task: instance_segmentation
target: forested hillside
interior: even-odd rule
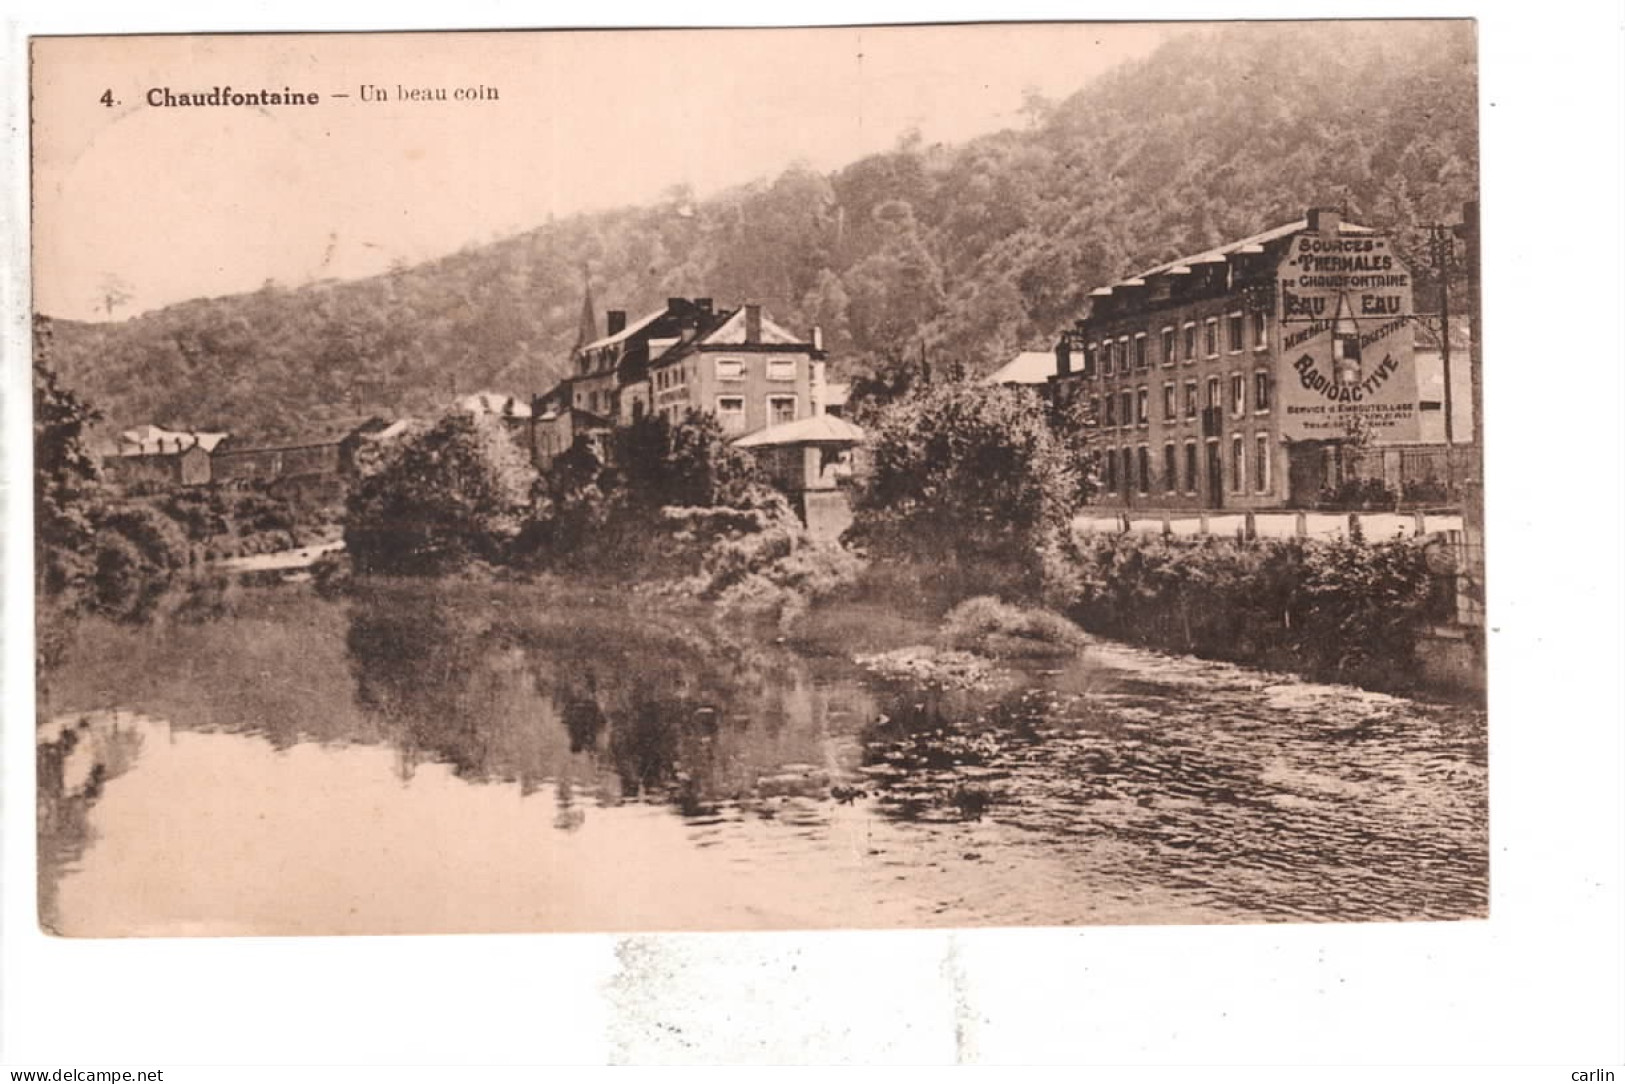
[[[1047,346],[1056,331],[1081,313],[1089,289],[1135,269],[1298,217],[1311,203],[1342,203],[1353,219],[1395,231],[1404,250],[1420,253],[1420,227],[1453,217],[1477,189],[1476,72],[1470,25],[1329,23],[1194,30],[1062,102],[1029,99],[1026,126],[951,148],[911,139],[827,176],[801,167],[703,201],[678,188],[653,205],[561,220],[508,240],[367,280],[265,288],[253,294],[189,302],[120,323],[57,325],[57,356],[66,381],[104,409],[112,422],[229,429],[252,438],[285,438],[327,419],[367,411],[422,411],[446,400],[454,390],[542,391],[556,378],[576,333],[585,265],[600,309],[647,310],[676,295],[710,296],[727,305],[751,296],[792,329],[822,324],[833,359],[849,374],[914,364],[923,356],[986,370],[1023,345]]]

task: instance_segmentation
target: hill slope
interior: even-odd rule
[[[599,306],[645,310],[676,294],[759,299],[788,327],[822,324],[833,355],[849,370],[895,366],[922,353],[986,370],[1023,344],[1042,345],[1081,311],[1088,291],[1105,279],[1297,217],[1312,203],[1343,202],[1354,219],[1395,231],[1402,247],[1418,251],[1422,225],[1451,217],[1477,190],[1476,73],[1470,24],[1235,24],[1191,33],[1060,103],[1031,102],[1031,125],[950,148],[909,141],[825,176],[800,167],[699,203],[679,188],[653,205],[561,220],[511,239],[375,278],[187,302],[117,324],[57,324],[57,357],[66,377],[119,423],[227,428],[253,438],[278,438],[357,411],[421,412],[459,390],[543,391],[556,378],[577,331],[583,263],[590,266]]]

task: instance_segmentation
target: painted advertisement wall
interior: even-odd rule
[[[1306,232],[1294,237],[1277,270],[1280,311],[1282,436],[1292,440],[1342,439],[1361,427],[1381,442],[1420,440],[1418,395],[1415,364],[1411,274],[1383,237]]]

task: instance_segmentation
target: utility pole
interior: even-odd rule
[[[1461,224],[1454,228],[1455,234],[1463,239],[1468,288],[1469,356],[1473,460],[1467,481],[1464,508],[1464,533],[1467,546],[1465,565],[1469,602],[1462,615],[1465,624],[1483,624],[1485,620],[1484,597],[1485,574],[1483,473],[1484,469],[1484,441],[1482,395],[1482,346],[1483,340],[1480,268],[1480,224],[1479,203],[1475,200],[1463,203]]]
[[[1482,391],[1482,303],[1481,298],[1479,205],[1476,200],[1463,203],[1462,223],[1454,227],[1455,234],[1463,239],[1468,291],[1469,341],[1469,366],[1473,446],[1481,451],[1483,446]],[[1480,460],[1474,481],[1482,483],[1482,460]]]
[[[1455,464],[1453,401],[1453,379],[1451,359],[1449,280],[1454,254],[1454,237],[1451,228],[1441,225],[1434,225],[1429,228],[1433,268],[1438,276],[1440,292],[1440,345],[1444,384],[1443,404],[1448,492],[1454,495],[1456,491],[1457,475]]]

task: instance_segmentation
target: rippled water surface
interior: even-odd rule
[[[1482,713],[1098,643],[1060,664],[997,668],[951,688],[863,670],[854,656],[931,640],[931,628],[855,609],[827,614],[796,644],[685,612],[573,591],[443,584],[374,586],[348,601],[322,601],[304,587],[246,588],[177,609],[144,630],[91,623],[50,691],[50,719],[39,732],[42,920],[68,935],[407,933],[470,931],[745,929],[863,926],[1445,919],[1484,916],[1488,902],[1485,731]]]

